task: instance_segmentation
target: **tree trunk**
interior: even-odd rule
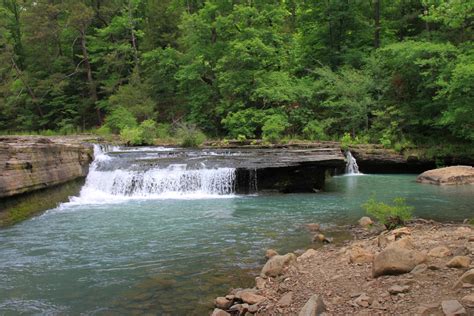
[[[91,100],[94,104],[95,108],[95,104],[98,99],[97,94],[95,83],[93,79],[92,70],[89,59],[86,40],[85,31],[80,31],[81,37],[81,46],[83,57],[84,63],[84,67],[85,65],[87,75],[87,79],[89,86],[89,95]],[[100,109],[96,108],[97,117],[99,126],[102,123],[102,119],[100,111]]]
[[[375,24],[374,37],[374,48],[376,49],[380,47],[380,33],[381,29],[380,20],[380,1],[382,0],[375,0],[374,7],[374,20]]]

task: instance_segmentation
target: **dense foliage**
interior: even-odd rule
[[[463,143],[474,142],[474,67],[473,30],[474,2],[459,0],[330,0],[326,1],[268,0],[2,0],[0,6],[0,131],[29,131],[50,130],[71,133],[100,128],[97,132],[121,134],[131,144],[149,143],[152,137],[167,136],[174,128],[188,146],[202,141],[201,129],[209,136],[241,139],[262,138],[271,142],[294,136],[315,140],[339,139],[343,136],[381,143],[388,147],[401,147],[441,140]],[[200,135],[189,138],[194,131]]]
[[[366,202],[362,206],[366,211],[367,214],[376,218],[380,223],[384,224],[387,229],[393,229],[405,225],[405,222],[411,219],[414,207],[407,205],[404,198],[395,198],[392,205],[382,202],[378,202],[372,197]]]

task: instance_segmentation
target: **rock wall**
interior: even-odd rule
[[[89,165],[93,158],[93,146],[84,144],[77,140],[73,142],[60,138],[28,137],[0,137],[0,198],[4,198],[41,189],[47,188],[87,176]]]

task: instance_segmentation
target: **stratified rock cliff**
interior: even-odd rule
[[[30,192],[68,182],[72,180],[86,176],[88,171],[89,165],[93,158],[93,147],[90,145],[83,144],[78,141],[70,143],[64,142],[60,138],[56,139],[52,139],[41,137],[0,137],[0,198],[13,196],[22,193]]]

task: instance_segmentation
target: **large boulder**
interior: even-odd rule
[[[326,310],[326,308],[321,296],[314,294],[308,300],[299,313],[299,316],[315,316],[323,314]]]
[[[389,247],[384,250],[375,257],[373,265],[373,276],[378,277],[382,275],[393,275],[407,273],[411,271],[419,264],[425,262],[427,258],[425,254],[412,250],[400,247]]]
[[[276,255],[270,258],[266,263],[262,269],[261,273],[261,277],[275,277],[281,274],[282,274],[284,268],[289,265],[296,260],[296,255],[292,253],[289,253],[285,255]]]
[[[474,168],[470,166],[453,166],[449,167],[430,170],[424,172],[417,177],[417,182],[441,185],[451,185],[470,184],[474,184]]]

